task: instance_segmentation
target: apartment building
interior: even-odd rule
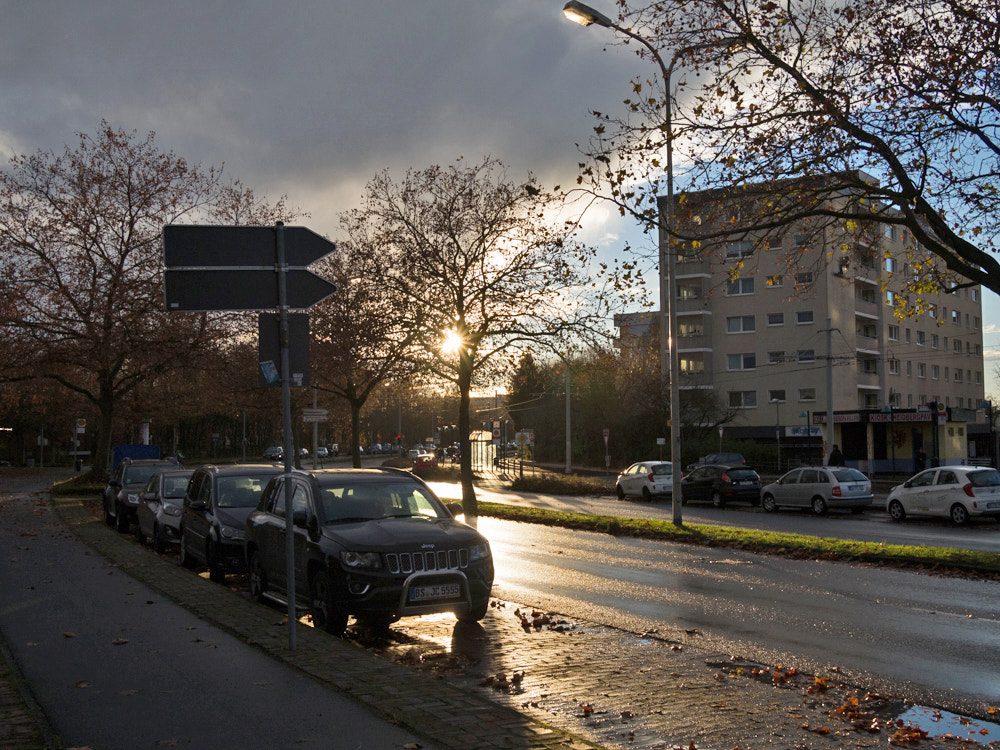
[[[894,304],[905,279],[919,272],[919,249],[904,228],[890,224],[860,227],[843,222],[803,222],[766,235],[745,234],[737,241],[688,243],[677,257],[675,281],[681,392],[710,388],[720,405],[738,411],[734,425],[725,428],[729,437],[782,441],[790,458],[797,444],[813,446],[813,455],[827,455],[834,442],[841,446],[851,464],[869,471],[910,471],[924,458],[953,463],[969,458],[968,427],[984,404],[984,376],[981,289],[977,286],[925,297],[926,311],[917,317],[896,317]],[[615,316],[622,342],[660,326],[659,313]],[[700,219],[699,202],[718,220],[714,194],[685,195],[687,220]],[[832,406],[833,433],[826,427]]]

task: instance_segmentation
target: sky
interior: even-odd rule
[[[155,130],[157,147],[204,166],[224,164],[225,174],[273,200],[283,195],[309,215],[296,222],[337,240],[339,213],[358,206],[366,182],[386,168],[399,181],[407,170],[494,157],[506,164],[512,181],[533,174],[546,186],[574,184],[579,157],[577,144],[586,142],[595,123],[589,111],[614,111],[630,93],[629,80],[652,66],[626,47],[610,46],[612,31],[596,26],[582,27],[563,18],[563,0],[307,0],[289,3],[248,0],[0,0],[0,165],[15,154],[62,150],[78,144],[77,132],[95,133],[101,121],[142,135]],[[612,209],[600,205],[586,213],[582,240],[613,256],[624,244],[649,249],[650,241]],[[1000,396],[1000,300],[988,292],[984,298],[986,395]],[[594,0],[592,6],[613,17],[614,2]]]

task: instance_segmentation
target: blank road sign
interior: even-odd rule
[[[185,311],[228,311],[274,309],[279,308],[278,273],[272,270],[199,268],[195,269],[167,269],[164,274],[166,310],[174,312]],[[292,269],[285,272],[289,309],[307,309],[336,292],[338,286],[304,269]]]
[[[163,227],[164,264],[166,268],[187,267],[273,267],[276,263],[276,227],[266,226],[171,225]],[[334,243],[305,227],[291,226],[283,228],[286,266],[303,268],[334,251],[337,247]]]

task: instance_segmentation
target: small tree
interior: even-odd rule
[[[387,288],[427,372],[457,387],[460,397],[458,420],[464,509],[470,520],[477,515],[470,447],[470,394],[474,385],[511,366],[512,351],[528,342],[561,336],[592,323],[591,312],[582,302],[584,282],[582,272],[589,253],[552,226],[546,212],[555,207],[530,176],[525,182],[510,182],[500,162],[488,157],[475,166],[454,165],[409,172],[398,186],[385,172],[368,183],[363,207],[344,215],[343,222],[354,244],[368,249],[367,274],[376,275]]]

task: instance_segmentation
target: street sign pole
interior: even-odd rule
[[[275,236],[278,276],[278,285],[280,320],[280,347],[283,417],[284,500],[285,510],[286,558],[286,583],[289,650],[296,650],[296,601],[294,559],[294,526],[292,520],[292,498],[293,494],[292,479],[293,457],[291,408],[291,379],[289,357],[289,333],[285,247],[283,222],[277,222]]]

